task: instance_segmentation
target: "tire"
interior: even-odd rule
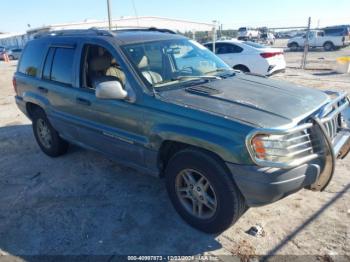
[[[299,45],[297,43],[293,42],[294,43],[291,43],[289,47],[291,51],[298,51],[299,49]]]
[[[249,68],[243,65],[237,65],[233,67],[234,70],[238,70],[245,73],[249,73],[250,72]]]
[[[324,43],[323,47],[325,51],[332,51],[334,48],[334,46],[332,42],[328,42]]]
[[[53,128],[48,119],[45,113],[42,109],[37,109],[33,112],[32,119],[32,125],[35,138],[39,146],[43,152],[47,155],[51,157],[57,157],[66,153],[68,149],[69,144],[59,136],[58,132]]]
[[[228,170],[220,160],[206,152],[196,149],[189,148],[176,153],[171,159],[165,171],[166,188],[170,199],[174,207],[179,214],[188,224],[201,231],[208,233],[219,233],[225,230],[235,223],[248,208],[241,193],[235,184]],[[201,192],[207,192],[203,195],[209,196],[211,200],[204,204],[200,203],[201,200],[197,199],[196,215],[193,214],[193,203],[195,202],[188,197],[194,198],[197,191],[201,175],[209,183],[207,191],[203,187]],[[179,182],[185,174],[191,174],[193,178],[198,178],[197,182],[192,189],[187,185],[185,194],[183,184],[179,186]],[[198,205],[202,205],[202,215],[200,218]],[[184,197],[178,196],[183,193],[187,196]],[[206,206],[210,203],[211,209]]]

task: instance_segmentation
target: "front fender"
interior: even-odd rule
[[[245,135],[226,136],[220,134],[198,129],[194,127],[186,127],[167,124],[159,125],[154,128],[150,140],[152,146],[158,151],[164,141],[171,141],[178,142],[205,149],[216,154],[221,157],[224,161],[239,164],[253,164],[245,145]]]

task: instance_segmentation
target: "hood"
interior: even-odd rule
[[[303,87],[280,81],[273,80],[261,77],[242,74],[236,74],[236,75],[225,79],[212,81],[211,82],[179,89],[163,91],[159,95],[168,102],[192,108],[212,114],[246,123],[253,126],[266,128],[283,127],[288,127],[294,125],[318,109],[323,105],[329,101],[329,97],[323,92],[310,88]]]

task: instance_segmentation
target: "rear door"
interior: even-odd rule
[[[243,52],[243,48],[233,43],[217,43],[216,46],[216,51],[215,53],[224,61],[230,66],[232,67],[238,64],[243,64],[245,63],[244,58],[241,53]]]
[[[42,73],[42,79],[41,83],[38,87],[39,92],[43,95],[46,96],[50,104],[50,109],[47,113],[50,121],[56,130],[64,137],[73,142],[77,140],[77,136],[75,124],[76,123],[75,116],[76,112],[75,103],[75,93],[78,91],[74,88],[75,82],[75,78],[74,69],[78,60],[76,49],[77,51],[77,41],[72,40],[68,42],[66,41],[51,43],[49,46],[46,56]]]

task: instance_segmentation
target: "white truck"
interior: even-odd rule
[[[242,41],[253,40],[258,39],[260,36],[260,32],[256,29],[255,29],[248,27],[240,27],[238,30],[238,40],[244,40]]]
[[[329,51],[342,47],[349,45],[350,43],[349,39],[343,36],[329,36],[325,35],[324,31],[320,30],[312,30],[310,31],[309,32],[309,47],[313,48],[322,47],[323,47],[325,51]],[[288,40],[288,42],[287,46],[293,51],[299,50],[299,49],[304,47],[306,38],[306,34],[305,34],[301,36],[294,37]]]

